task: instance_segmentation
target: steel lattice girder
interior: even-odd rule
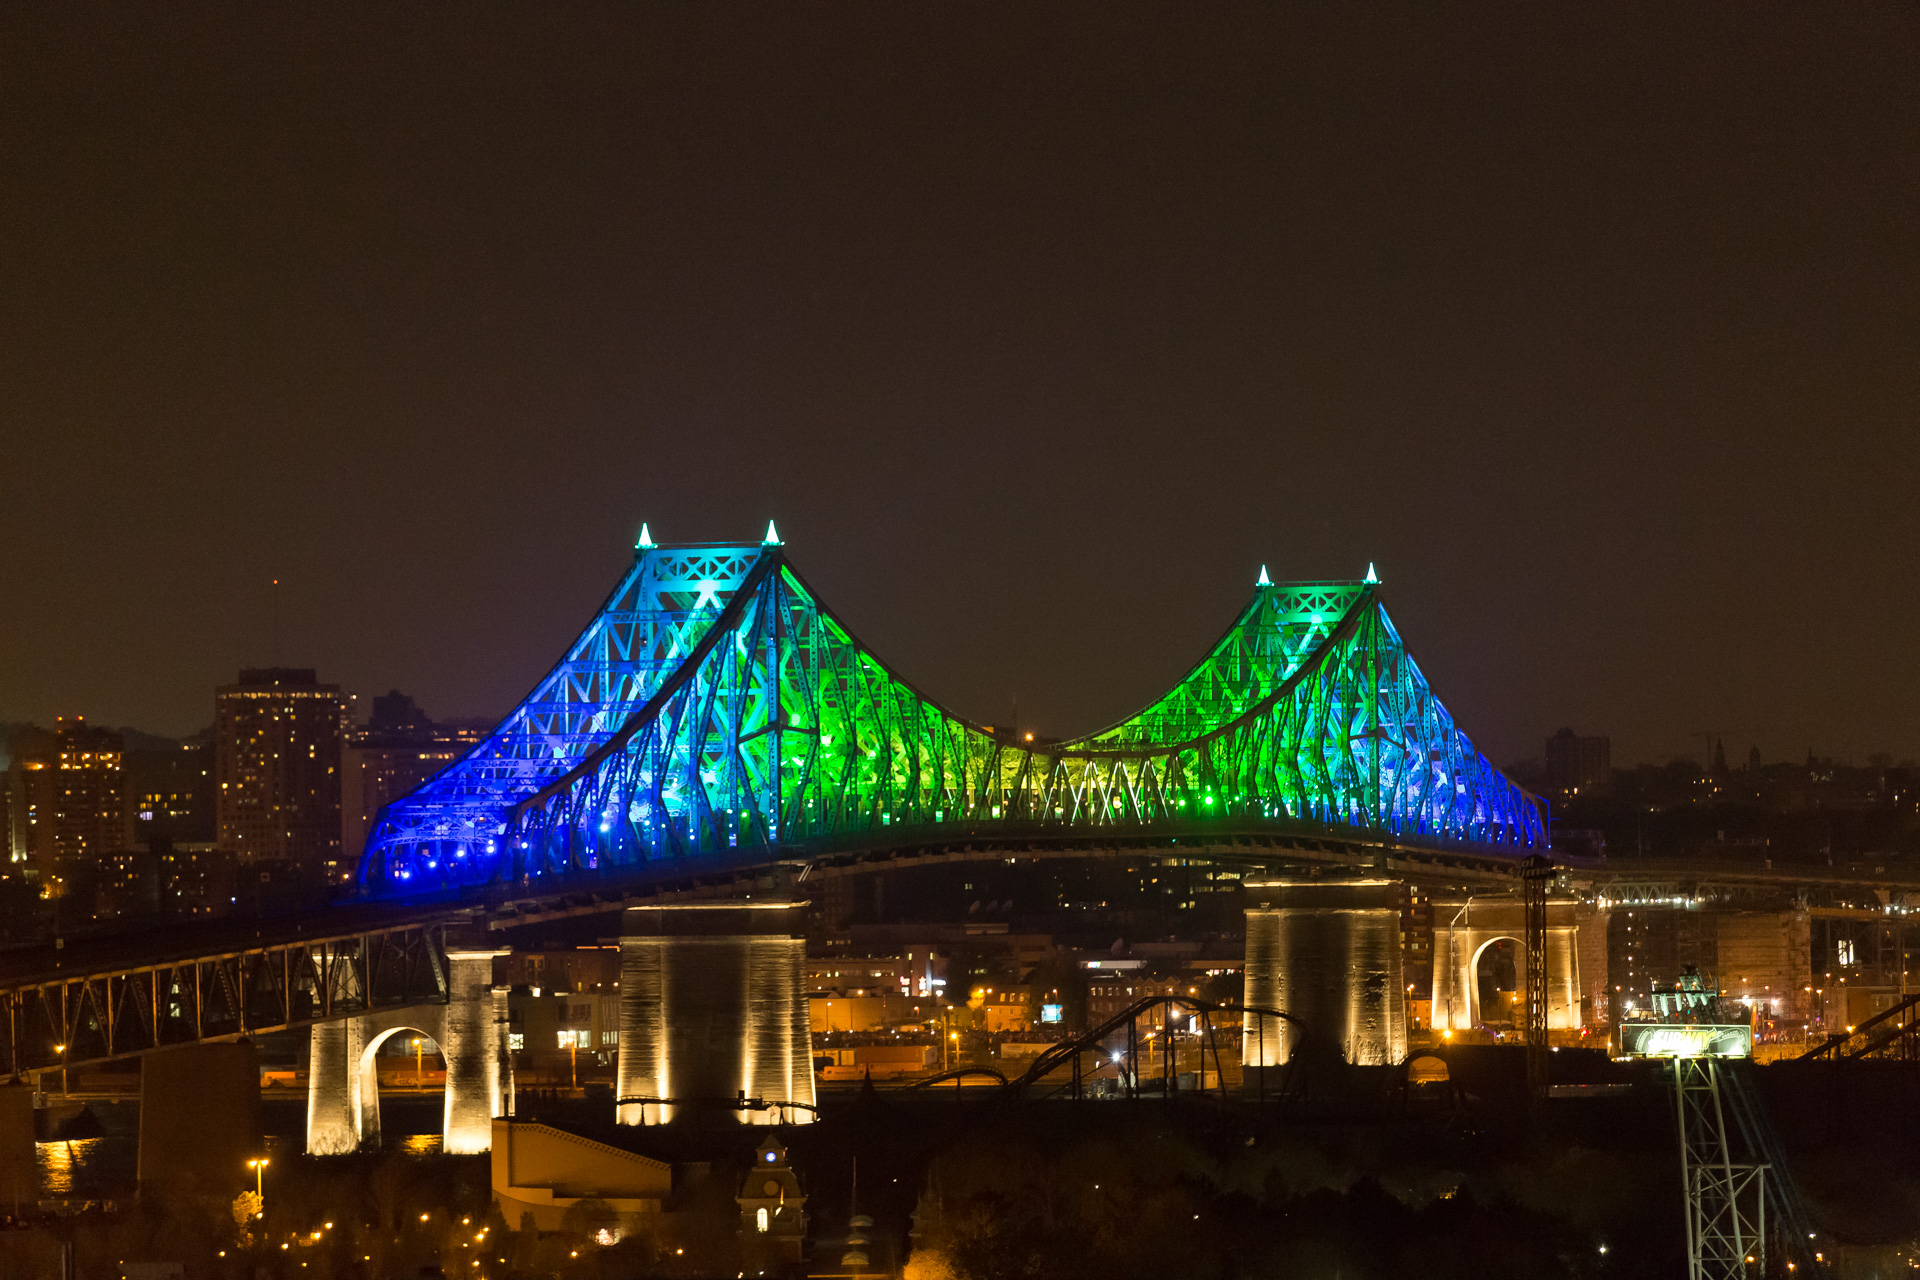
[[[106,1060],[171,1045],[276,1031],[382,1008],[447,1002],[449,986],[443,925],[412,923],[379,929],[258,946],[152,964],[114,968],[0,987],[0,1018],[5,1018],[4,1075]]]
[[[1525,851],[1546,845],[1540,803],[1502,776],[1457,728],[1408,655],[1369,582],[1264,586],[1230,632],[1174,690],[1137,715],[1090,737],[1030,751],[946,711],[885,667],[813,595],[775,546],[643,550],[635,569],[561,664],[487,741],[382,816],[362,861],[362,882],[376,891],[408,893],[450,885],[542,878],[744,851],[821,847],[886,831],[1009,824],[1055,828],[1166,827],[1222,820],[1274,820],[1377,832],[1408,843],[1461,843]]]

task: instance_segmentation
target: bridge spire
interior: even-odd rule
[[[1373,562],[1369,562],[1367,572],[1364,581],[1370,584],[1377,584],[1380,582]]]
[[[770,518],[766,534],[763,540],[763,545],[782,545],[782,541],[777,532],[774,521]]]
[[[655,544],[650,534],[648,524],[644,521],[635,546],[635,550],[645,550],[653,548]]]
[[[1273,585],[1266,566],[1262,565],[1258,579],[1256,583],[1256,587],[1265,587]]]

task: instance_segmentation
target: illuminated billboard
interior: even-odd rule
[[[1752,1027],[1745,1024],[1626,1022],[1616,1028],[1616,1055],[1626,1057],[1698,1057],[1743,1058],[1752,1056]]]

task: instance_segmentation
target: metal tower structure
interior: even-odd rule
[[[1765,1164],[1733,1161],[1723,1107],[1721,1063],[1708,1056],[1678,1056],[1673,1059],[1683,1181],[1690,1280],[1739,1280],[1750,1273],[1765,1275]]]
[[[661,547],[643,534],[632,568],[563,658],[487,739],[380,817],[360,863],[361,884],[375,895],[404,896],[460,886],[539,882],[676,860],[743,861],[946,830],[982,836],[1100,828],[1178,832],[1220,824],[1289,823],[1381,833],[1403,841],[1509,850],[1516,856],[1547,845],[1543,808],[1477,751],[1429,688],[1378,599],[1378,581],[1257,585],[1254,599],[1204,659],[1170,692],[1127,720],[1081,739],[1032,749],[945,710],[885,666],[820,601],[789,563],[771,525],[765,543]]]
[[[1553,863],[1545,856],[1534,854],[1526,857],[1521,874],[1523,887],[1525,938],[1525,1034],[1529,1094],[1536,1106],[1547,1098],[1549,1086],[1548,1011],[1546,945],[1547,889],[1554,872]]]

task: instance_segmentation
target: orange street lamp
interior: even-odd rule
[[[412,1039],[411,1044],[416,1056],[416,1088],[421,1087],[423,1083],[423,1050],[421,1038],[416,1037]]]
[[[256,1195],[261,1205],[259,1216],[264,1217],[263,1171],[270,1162],[265,1156],[247,1160],[247,1166],[256,1172]]]
[[[54,1046],[55,1051],[61,1055],[62,1061],[62,1097],[68,1096],[69,1086],[67,1062],[68,1045],[63,1042]]]

